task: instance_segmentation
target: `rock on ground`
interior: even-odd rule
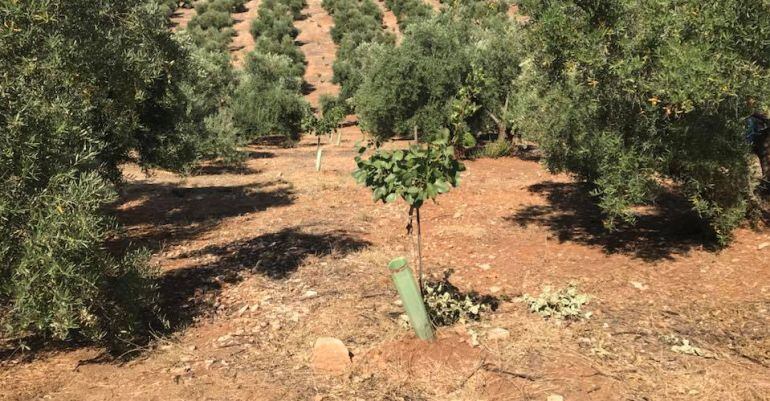
[[[487,331],[486,336],[488,340],[502,340],[507,339],[511,336],[510,335],[509,331],[503,328],[494,328]]]
[[[321,337],[316,340],[313,351],[311,366],[316,373],[329,374],[342,374],[347,370],[351,363],[349,351],[342,341],[336,338],[328,337]]]

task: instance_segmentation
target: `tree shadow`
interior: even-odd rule
[[[188,188],[170,184],[143,183],[129,184],[123,189],[124,194],[116,206],[115,217],[125,229],[125,233],[110,243],[111,248],[121,251],[139,245],[155,251],[163,246],[194,238],[215,227],[224,219],[248,213],[263,211],[271,208],[291,205],[295,199],[291,185],[281,180],[263,183],[256,183],[238,186],[212,186]]]
[[[545,196],[549,205],[533,205],[525,207],[505,219],[524,227],[531,225],[545,226],[555,234],[560,242],[569,241],[592,246],[600,246],[608,254],[627,254],[648,262],[653,262],[665,259],[673,259],[674,255],[681,255],[699,247],[714,251],[719,249],[713,235],[698,216],[691,209],[684,199],[670,193],[662,194],[648,212],[638,213],[636,224],[619,224],[615,231],[610,232],[602,225],[603,214],[590,193],[591,185],[575,183],[560,183],[548,181],[530,186],[528,191]]]
[[[235,165],[213,164],[209,164],[200,166],[199,166],[192,170],[191,175],[197,176],[212,175],[231,174],[244,175],[257,174],[261,171],[245,165]]]
[[[328,256],[339,257],[361,250],[371,245],[368,241],[356,238],[342,231],[315,233],[304,232],[302,227],[289,227],[276,232],[264,234],[256,237],[238,240],[224,245],[212,245],[199,250],[180,255],[179,258],[202,257],[210,258],[215,256],[215,261],[198,266],[170,271],[163,276],[160,283],[163,310],[174,311],[174,316],[169,316],[172,329],[183,327],[193,321],[196,316],[204,315],[213,308],[212,302],[225,283],[233,284],[241,281],[244,273],[260,274],[274,280],[282,280],[287,278],[303,264],[307,258]]]
[[[246,157],[249,159],[266,159],[273,158],[275,157],[275,153],[266,151],[256,150],[250,150],[245,152]]]
[[[304,95],[308,95],[312,93],[317,89],[315,85],[312,84],[305,81],[304,80],[301,86],[301,93]]]

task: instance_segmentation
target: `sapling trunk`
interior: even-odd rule
[[[337,132],[336,146],[340,146],[341,140],[341,130],[336,130]]]
[[[419,143],[418,136],[418,128],[416,124],[414,127],[414,133],[413,131],[414,136],[414,140],[415,144],[417,144]]]
[[[320,171],[321,167],[322,150],[321,145],[321,141],[320,137],[321,136],[317,137],[317,146],[316,163],[315,168],[316,166],[316,171]]]

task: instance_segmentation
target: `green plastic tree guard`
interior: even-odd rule
[[[408,266],[406,259],[402,257],[393,260],[389,263],[388,267],[392,274],[392,278],[403,304],[410,322],[415,332],[420,339],[425,340],[432,340],[434,336],[433,328],[428,316],[420,290],[414,278],[412,270]]]

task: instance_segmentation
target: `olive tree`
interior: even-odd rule
[[[106,211],[116,199],[114,183],[120,181],[120,164],[129,161],[183,171],[199,160],[220,152],[219,146],[232,146],[233,132],[205,120],[217,115],[228,97],[229,64],[216,56],[195,48],[189,40],[171,35],[165,10],[157,1],[130,0],[97,2],[52,0],[43,2],[0,2],[0,129],[0,305],[3,337],[37,335],[43,338],[67,339],[77,336],[121,348],[160,325],[154,271],[148,265],[144,253],[110,251],[105,245],[106,239],[116,234],[116,226]]]
[[[746,117],[770,107],[770,70],[769,19],[757,11],[768,7],[767,0],[734,0],[710,2],[691,0],[670,0],[647,2],[633,0],[587,1],[565,0],[555,1],[523,0],[522,12],[530,17],[523,39],[530,57],[524,61],[516,95],[528,103],[515,105],[517,126],[541,145],[548,167],[554,171],[567,171],[595,185],[594,194],[606,215],[605,224],[612,229],[619,221],[634,222],[633,206],[653,199],[663,183],[675,183],[697,212],[704,218],[723,243],[729,240],[732,230],[744,220],[754,201],[750,151],[744,136]]]

